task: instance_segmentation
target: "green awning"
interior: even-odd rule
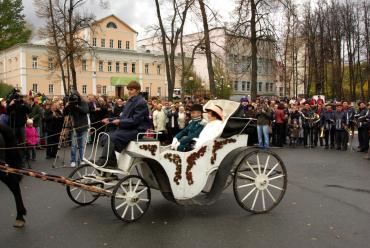
[[[138,81],[138,77],[136,76],[124,76],[120,77],[111,77],[111,85],[114,86],[127,86],[129,82],[134,80]]]

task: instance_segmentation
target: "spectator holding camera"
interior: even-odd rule
[[[25,132],[24,127],[26,123],[27,119],[27,115],[30,114],[31,110],[30,106],[24,101],[18,90],[14,89],[10,96],[9,97],[9,103],[7,107],[7,113],[9,117],[9,125],[13,130],[14,133],[17,140],[17,144],[24,144],[25,140]]]
[[[89,113],[89,108],[87,102],[83,100],[77,90],[71,90],[70,94],[67,98],[64,113],[64,115],[69,117],[73,132],[72,133],[71,159],[71,167],[75,167],[78,164],[82,164],[82,160],[84,152],[84,147],[86,140],[87,136],[88,124],[88,118],[87,114]],[[77,158],[77,149],[79,152],[79,161]]]

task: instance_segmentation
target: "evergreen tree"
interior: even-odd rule
[[[26,27],[25,16],[21,13],[23,10],[22,0],[0,0],[0,50],[8,48],[15,44],[20,43],[27,42],[31,35],[31,30]]]

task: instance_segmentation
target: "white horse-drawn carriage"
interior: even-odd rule
[[[216,104],[223,108],[224,118],[224,128],[221,137],[208,142],[201,147],[187,152],[174,151],[168,146],[161,146],[159,141],[142,138],[146,134],[139,134],[136,141],[132,141],[122,153],[116,153],[118,164],[117,170],[102,166],[98,166],[94,163],[96,156],[99,140],[104,133],[99,134],[92,146],[88,157],[84,156],[85,165],[78,167],[71,173],[70,178],[77,182],[101,188],[108,192],[111,198],[111,206],[114,213],[119,219],[128,222],[136,221],[143,216],[149,207],[151,200],[151,189],[158,189],[166,199],[181,205],[207,205],[213,203],[227,186],[232,183],[235,197],[239,205],[244,209],[253,213],[266,213],[278,205],[285,193],[287,185],[287,174],[283,161],[273,152],[248,148],[248,132],[255,132],[255,128],[252,127],[253,119],[248,119],[238,116],[239,103],[225,100],[211,100],[205,107]],[[88,205],[98,199],[101,194],[71,186],[67,186],[67,193],[73,201],[81,205]]]

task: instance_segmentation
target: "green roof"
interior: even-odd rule
[[[124,76],[120,77],[111,77],[111,85],[114,86],[127,86],[129,82],[134,80],[138,81],[138,77],[136,76]]]

